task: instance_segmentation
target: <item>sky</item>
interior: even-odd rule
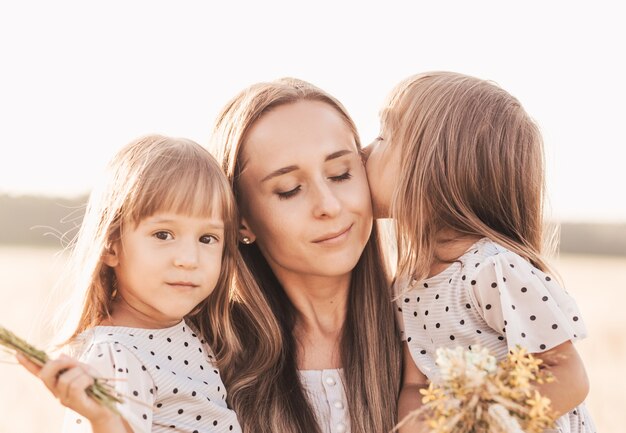
[[[624,59],[626,31],[618,2],[534,1],[340,1],[209,1],[109,0],[105,2],[20,0],[0,3],[0,137],[0,193],[53,195],[69,197],[89,192],[113,152],[140,135],[155,133],[187,137],[206,145],[213,121],[221,107],[240,90],[255,82],[291,75],[311,82],[337,97],[353,116],[364,144],[378,136],[378,110],[391,87],[408,75],[431,70],[451,70],[494,81],[518,98],[540,127],[545,140],[549,217],[560,221],[626,222],[626,184],[624,124],[626,92]]]

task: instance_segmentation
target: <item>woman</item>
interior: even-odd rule
[[[237,412],[244,431],[251,432],[311,433],[349,432],[358,433],[388,432],[395,425],[400,373],[401,352],[386,275],[372,218],[371,202],[356,127],[344,108],[336,99],[307,82],[295,79],[282,79],[268,83],[258,83],[242,91],[228,103],[218,117],[213,132],[211,146],[232,184],[241,213],[240,250],[267,299],[279,324],[283,348],[266,367],[258,367],[251,361],[261,349],[243,324],[238,331],[244,344],[241,353],[224,359],[232,363],[222,371],[232,407]]]

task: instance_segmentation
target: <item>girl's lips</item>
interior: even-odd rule
[[[196,287],[199,285],[190,282],[178,281],[176,282],[168,282],[167,284],[174,287],[184,287],[191,288]]]

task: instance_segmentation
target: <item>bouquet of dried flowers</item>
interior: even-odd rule
[[[42,366],[49,360],[49,356],[43,351],[36,348],[17,336],[6,328],[0,326],[0,345],[20,353],[37,365]],[[114,412],[119,414],[115,404],[118,403],[123,403],[121,396],[116,392],[114,387],[109,384],[106,379],[99,378],[95,378],[93,384],[86,389],[87,394],[92,398],[101,404],[107,407]]]
[[[403,419],[395,429],[406,423],[419,421],[432,433],[539,433],[553,425],[554,417],[550,408],[550,400],[539,393],[535,387],[536,383],[550,382],[554,378],[540,367],[542,360],[534,357],[519,346],[509,352],[508,356],[500,362],[485,349],[478,346],[472,346],[469,350],[459,347],[454,349],[444,348],[438,349],[436,362],[440,373],[440,380],[430,383],[428,389],[421,389],[423,405]]]

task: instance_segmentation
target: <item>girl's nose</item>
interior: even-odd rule
[[[374,147],[375,143],[375,141],[365,147],[361,149],[361,156],[364,164],[368,159]]]
[[[177,252],[174,262],[175,266],[183,268],[192,269],[196,268],[198,265],[198,248],[195,241],[192,246],[188,244],[181,247]]]

